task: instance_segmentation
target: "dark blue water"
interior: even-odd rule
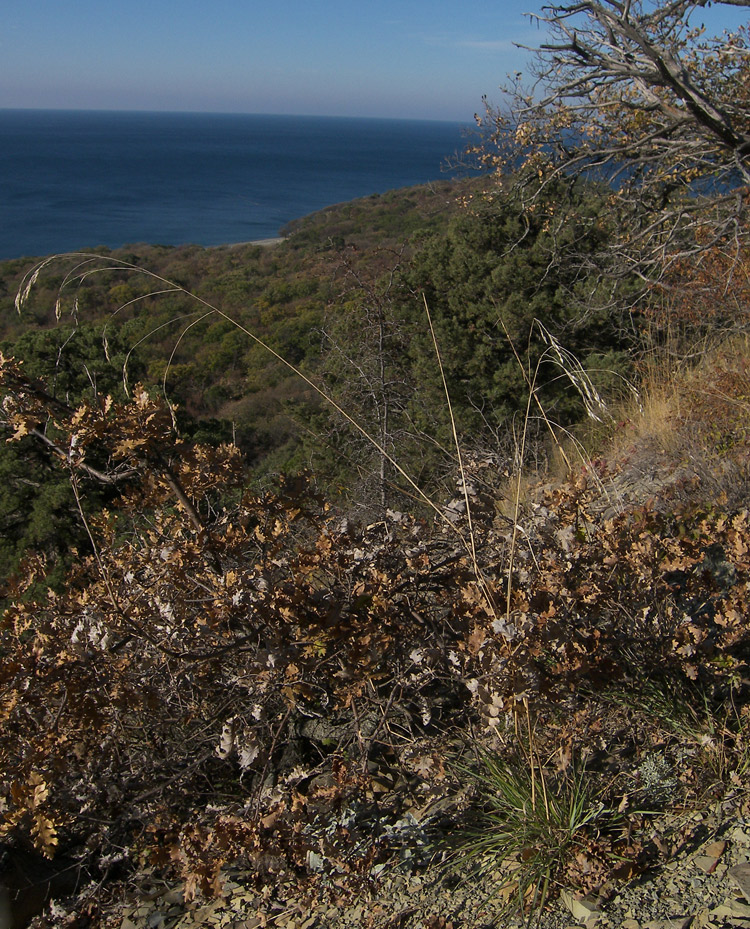
[[[446,161],[466,146],[461,125],[443,122],[247,115],[66,111],[0,110],[0,259],[42,255],[101,245],[114,247],[137,242],[211,245],[272,237],[288,221],[330,204],[444,177]]]

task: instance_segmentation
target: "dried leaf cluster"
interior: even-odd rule
[[[454,788],[443,758],[470,737],[491,746],[513,742],[520,708],[536,721],[540,771],[567,771],[574,757],[587,757],[587,775],[600,785],[610,807],[627,813],[636,784],[616,759],[624,736],[611,730],[610,694],[657,680],[678,680],[721,701],[742,699],[747,681],[750,513],[637,505],[611,516],[601,497],[610,477],[603,462],[574,481],[537,493],[514,529],[496,512],[492,493],[473,493],[476,565],[446,523],[389,512],[381,522],[358,528],[330,509],[303,475],[261,493],[244,490],[242,464],[235,448],[196,446],[174,437],[171,410],[139,387],[128,403],[92,402],[67,410],[7,358],[3,361],[4,417],[15,442],[43,435],[80,497],[92,481],[109,481],[118,489],[108,509],[86,520],[91,547],[81,552],[64,591],[33,594],[46,565],[33,555],[10,591],[1,629],[0,765],[7,774],[0,799],[4,840],[31,842],[47,856],[75,847],[95,868],[115,859],[180,874],[189,894],[219,892],[223,867],[240,860],[262,880],[292,876],[311,888],[352,886],[408,844],[403,816],[418,814],[429,827],[431,803]],[[623,857],[635,863],[644,848],[597,827],[577,839],[576,857],[561,864],[567,879],[589,888],[613,876]],[[490,470],[487,462],[467,462],[467,473],[478,488]],[[726,732],[727,751],[743,751],[744,728]]]

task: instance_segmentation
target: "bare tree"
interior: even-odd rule
[[[328,439],[336,458],[346,458],[348,468],[354,468],[359,474],[358,495],[384,512],[393,501],[395,473],[388,456],[400,460],[411,439],[405,420],[405,411],[413,389],[406,359],[408,339],[393,293],[402,269],[403,249],[381,255],[387,266],[378,273],[360,269],[342,251],[338,271],[342,278],[334,312],[321,328],[321,345],[324,355],[323,372],[328,388],[338,403],[364,427],[375,443],[367,441],[338,416],[330,415],[327,427]]]
[[[524,86],[518,74],[500,106],[489,106],[479,123],[490,134],[479,151],[487,164],[505,173],[513,168],[525,206],[531,206],[554,177],[604,179],[612,188],[610,220],[616,232],[598,267],[612,279],[636,276],[649,283],[662,279],[673,262],[713,247],[738,249],[747,245],[748,229],[746,215],[750,177],[750,51],[747,27],[709,39],[697,18],[708,0],[658,0],[648,6],[638,0],[578,0],[547,6],[536,19],[547,29],[547,41],[535,50],[532,86]],[[750,0],[716,0],[717,4],[750,8]]]

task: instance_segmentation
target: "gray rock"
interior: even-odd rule
[[[742,892],[746,899],[750,904],[750,864],[744,863],[732,867],[728,872],[730,877]]]

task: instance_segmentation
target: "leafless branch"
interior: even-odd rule
[[[503,107],[490,107],[479,125],[491,131],[489,141],[479,148],[487,164],[503,172],[517,171],[516,188],[526,208],[533,205],[555,179],[581,177],[602,181],[610,186],[613,238],[601,256],[603,274],[618,279],[634,276],[648,282],[660,279],[674,261],[726,243],[748,244],[747,206],[750,189],[750,41],[747,26],[729,35],[708,38],[690,23],[691,14],[705,6],[708,0],[664,0],[649,8],[639,0],[578,0],[547,5],[536,18],[548,28],[548,40],[535,50],[532,88],[525,88],[517,81],[507,89]],[[750,7],[750,0],[725,0],[731,6]]]

